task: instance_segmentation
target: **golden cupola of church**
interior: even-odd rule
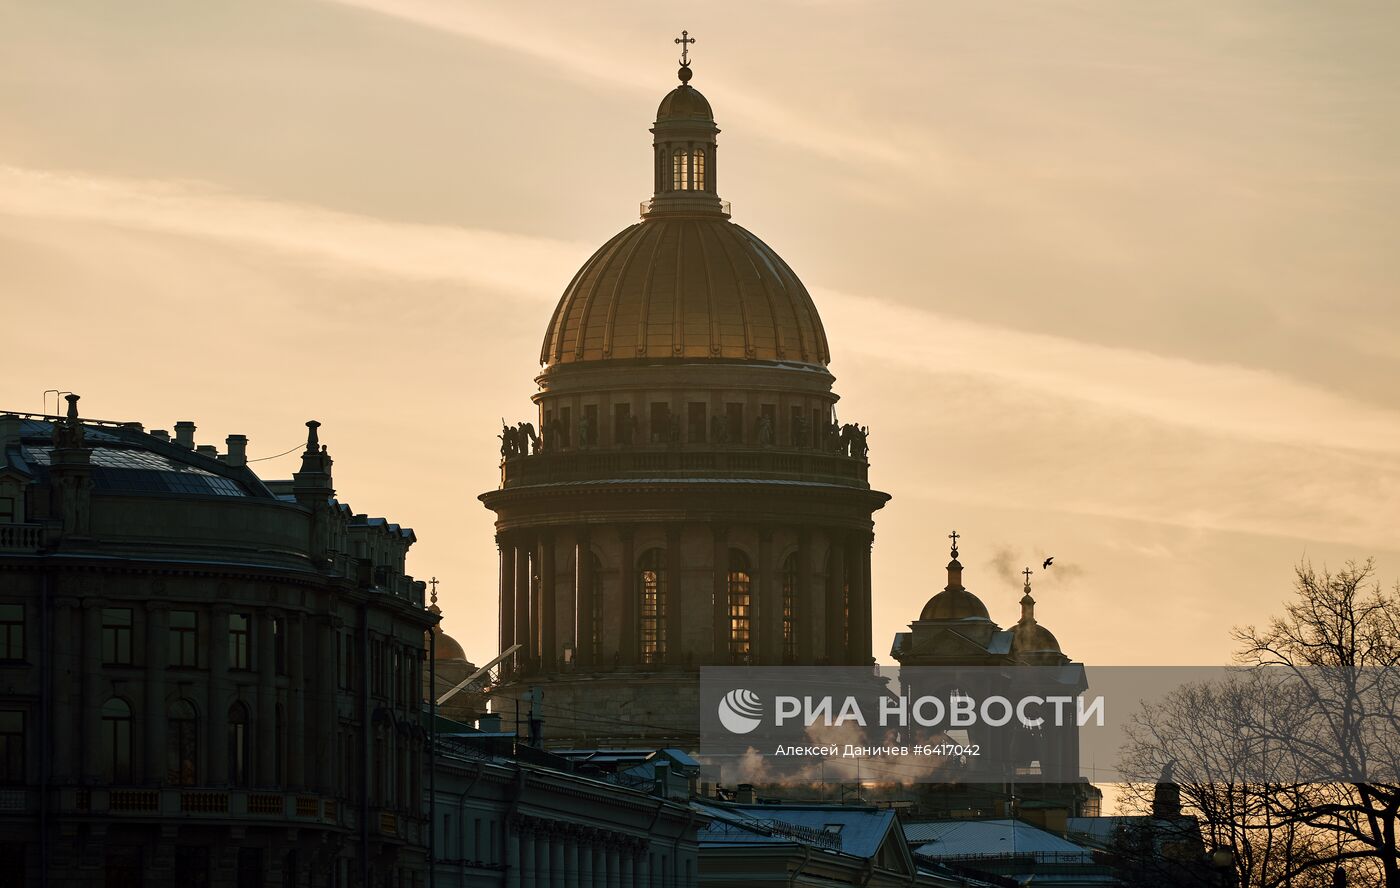
[[[501,651],[521,646],[505,665],[521,688],[544,683],[545,699],[563,708],[547,717],[554,735],[576,734],[563,707],[650,724],[649,738],[681,741],[693,725],[672,724],[696,691],[694,670],[704,664],[871,663],[869,570],[874,513],[889,496],[870,487],[866,426],[838,421],[827,340],[816,307],[797,274],[771,247],[734,221],[717,191],[717,127],[710,102],[694,87],[688,58],[683,55],[679,83],[663,97],[650,130],[653,195],[642,204],[640,218],[606,241],[567,283],[545,331],[532,419],[501,428],[501,487],[480,497],[495,514],[501,561]],[[590,692],[574,694],[586,678]]]
[[[709,101],[690,83],[691,69],[685,64],[680,69],[681,83],[661,101],[653,128],[654,195],[643,204],[641,220],[609,239],[580,269],[558,303],[546,333],[539,361],[546,366],[606,360],[707,359],[770,361],[825,366],[830,359],[825,332],[811,297],[796,274],[774,250],[745,228],[730,221],[729,204],[718,197],[716,186],[717,129]]]

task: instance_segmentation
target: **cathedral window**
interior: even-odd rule
[[[229,646],[229,668],[236,670],[248,670],[249,663],[250,615],[243,613],[234,613],[229,616],[228,642]]]
[[[246,786],[249,782],[249,748],[248,725],[249,717],[247,708],[241,703],[235,702],[230,708],[228,714],[228,778],[232,786]]]
[[[677,191],[687,190],[691,189],[690,172],[690,154],[682,149],[676,149],[672,155],[672,190]]]
[[[110,698],[101,709],[102,731],[102,746],[105,776],[108,781],[119,784],[131,783],[132,777],[131,747],[132,715],[130,706],[121,698]]]
[[[794,552],[785,559],[782,572],[783,661],[786,665],[797,661],[798,610],[798,554]]]
[[[104,664],[115,665],[130,665],[132,661],[132,608],[102,608],[102,656]]]
[[[731,662],[748,663],[751,656],[752,571],[747,556],[737,549],[730,549],[727,598],[729,625],[729,650]]]
[[[189,701],[182,699],[171,704],[167,711],[167,782],[177,785],[193,785],[197,783],[198,737],[197,711]]]
[[[169,613],[169,666],[193,668],[197,666],[197,615],[194,611],[174,610]]]
[[[650,549],[642,555],[639,565],[638,580],[640,607],[641,656],[643,664],[658,665],[665,661],[667,642],[665,629],[667,602],[667,575],[666,552],[660,549]]]
[[[21,711],[5,710],[0,712],[0,785],[21,784],[26,783],[25,764],[25,713]]]
[[[693,157],[693,188],[696,190],[705,190],[705,166],[706,154],[703,149],[697,149]]]
[[[24,604],[0,604],[0,661],[22,660],[24,656]]]

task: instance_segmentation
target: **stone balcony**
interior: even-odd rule
[[[44,526],[39,524],[0,524],[0,552],[25,553],[37,552],[42,548],[44,541]]]
[[[653,446],[614,449],[574,450],[509,456],[501,461],[501,488],[555,483],[618,479],[724,479],[783,480],[830,483],[868,489],[868,461],[864,458],[815,450],[744,447]]]
[[[125,788],[111,787],[59,787],[58,792],[58,813],[65,815],[88,815],[119,820],[174,817],[201,820],[265,821],[288,825],[315,825],[350,828],[355,825],[355,808],[315,794],[269,790],[198,787]]]

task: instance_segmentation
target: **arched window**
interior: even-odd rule
[[[706,154],[703,149],[697,149],[694,155],[693,162],[693,188],[696,190],[705,190],[705,168]]]
[[[104,764],[105,775],[110,782],[120,784],[130,783],[132,778],[131,747],[132,716],[130,706],[121,698],[111,698],[103,706],[101,711]]]
[[[653,548],[646,551],[640,559],[637,580],[639,601],[641,656],[643,664],[656,665],[664,663],[666,657],[667,567],[665,550]]]
[[[752,575],[749,561],[745,553],[732,548],[729,553],[727,600],[729,623],[729,649],[731,662],[747,664],[751,655],[751,631]]]
[[[672,155],[672,191],[690,190],[690,154],[682,149],[676,149]]]
[[[236,702],[230,706],[228,714],[228,778],[232,786],[247,786],[249,781],[248,710],[242,703]]]
[[[783,661],[788,664],[797,662],[798,652],[798,556],[795,552],[788,555],[784,562],[782,572],[783,655]]]
[[[172,703],[167,711],[167,782],[177,785],[196,785],[198,777],[197,765],[198,757],[198,728],[196,710],[188,700],[181,699]]]

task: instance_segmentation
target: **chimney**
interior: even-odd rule
[[[226,454],[225,463],[234,467],[243,467],[247,464],[246,451],[248,438],[244,435],[234,434],[226,437]]]
[[[500,733],[502,726],[502,719],[500,713],[484,713],[477,717],[476,725],[478,730],[485,733]]]
[[[740,804],[752,805],[756,803],[756,795],[754,785],[745,783],[738,786],[736,801]]]
[[[175,424],[175,443],[178,445],[188,449],[194,449],[194,434],[196,430],[196,425],[191,421],[180,421]]]
[[[664,799],[669,798],[669,785],[670,765],[669,761],[661,760],[654,761],[654,794]]]
[[[200,445],[196,447],[196,452],[201,455],[206,456],[212,459],[218,459],[218,454],[217,449],[212,445]]]
[[[168,430],[158,429],[160,430],[153,430],[149,433],[152,437],[165,442],[170,442],[170,434]]]

